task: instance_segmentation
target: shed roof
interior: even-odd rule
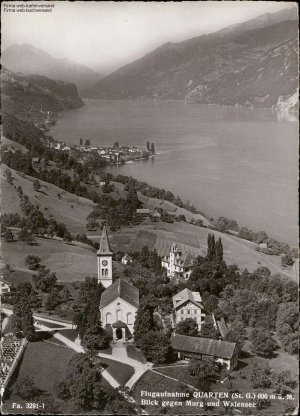
[[[208,355],[225,359],[231,359],[235,353],[236,347],[235,343],[207,338],[194,337],[181,335],[178,334],[171,337],[171,343],[172,347],[176,350],[198,354]]]

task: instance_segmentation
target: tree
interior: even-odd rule
[[[200,336],[201,337],[215,339],[219,339],[220,335],[219,331],[215,328],[214,324],[209,322],[205,322],[201,325]]]
[[[147,150],[150,150],[150,145],[149,141],[147,141],[146,146]]]
[[[69,231],[67,230],[65,230],[63,236],[63,241],[67,243],[71,243],[72,241],[72,237]]]
[[[276,341],[273,338],[270,332],[264,329],[260,328],[256,329],[253,329],[251,333],[250,339],[252,343],[252,349],[255,353],[264,357],[270,357],[276,349],[277,345]]]
[[[33,187],[36,192],[38,192],[40,190],[41,186],[40,182],[36,179],[33,181]]]
[[[83,142],[83,139],[81,137],[79,141],[80,146],[82,146]]]
[[[91,144],[90,140],[88,139],[86,139],[85,142],[85,146],[90,146]]]
[[[34,321],[33,317],[28,298],[20,292],[16,294],[15,301],[13,308],[12,326],[14,334],[19,337],[24,336],[27,340],[31,341],[35,339],[35,334]]]
[[[47,297],[46,303],[45,304],[45,308],[50,311],[54,310],[61,302],[61,299],[59,295],[59,291],[56,288],[52,287]]]
[[[198,336],[198,327],[197,323],[194,319],[190,318],[188,318],[176,324],[175,330],[178,334],[190,336]]]
[[[26,268],[27,266],[29,270],[34,270],[32,271],[38,270],[41,266],[40,261],[42,260],[39,257],[31,255],[29,255],[25,258],[25,262]]]
[[[228,333],[225,337],[225,341],[236,343],[237,346],[239,350],[241,350],[244,344],[246,337],[246,332],[245,325],[240,321],[236,321],[231,324],[231,325],[230,329]]]
[[[11,185],[13,184],[13,180],[12,173],[10,169],[5,169],[5,176],[7,180],[7,182]]]
[[[25,400],[29,400],[34,398],[39,395],[42,392],[35,386],[33,378],[29,376],[25,376],[20,379],[20,380],[16,382],[15,387],[15,391],[18,396]]]
[[[208,247],[207,252],[207,258],[211,260],[213,260],[215,257],[215,241],[214,234],[210,234],[209,232],[207,242]]]
[[[101,381],[102,381],[101,368],[100,364],[92,359],[89,355],[81,353],[73,356],[68,364],[65,377],[58,385],[59,397],[64,400],[71,400],[75,407],[80,409],[80,408],[88,410],[93,409],[102,410],[105,404],[106,394],[103,389]]]
[[[140,345],[140,340],[142,336],[151,331],[156,331],[156,326],[154,321],[153,314],[157,301],[156,299],[153,299],[149,296],[144,296],[141,301],[138,309],[136,315],[134,326],[134,337],[137,347],[141,346]]]
[[[274,383],[273,381],[274,392],[283,396],[284,396],[288,393],[291,393],[291,389],[294,389],[296,385],[296,380],[292,378],[291,371],[287,370],[284,370],[274,375]]]
[[[115,143],[114,141],[113,147],[115,148],[119,148],[119,143],[117,140]]]
[[[215,244],[215,255],[216,261],[221,262],[223,261],[223,247],[222,242],[220,236],[218,240]]]
[[[155,152],[155,150],[154,143],[151,143],[151,153],[154,154]]]
[[[261,388],[265,389],[270,387],[272,383],[272,373],[269,367],[268,366],[264,367],[260,367],[255,363],[252,368],[251,371],[250,376],[250,380],[254,388]]]
[[[204,391],[209,390],[210,382],[211,384],[211,379],[215,378],[218,374],[220,370],[218,365],[212,359],[206,360],[196,360],[192,359],[189,363],[188,368],[188,372],[193,376],[197,378],[199,382],[199,387]]]
[[[171,355],[171,347],[170,340],[165,334],[158,331],[149,331],[140,337],[139,342],[139,347],[145,355],[146,359],[156,364],[161,364],[167,362]]]
[[[14,236],[13,232],[9,229],[6,229],[5,232],[5,241],[8,242],[13,242],[14,240]]]
[[[281,262],[282,266],[292,266],[294,263],[294,261],[291,255],[286,254],[281,257]]]

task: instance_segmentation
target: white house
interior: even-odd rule
[[[10,291],[11,284],[4,278],[3,273],[0,278],[0,295],[3,295],[5,293],[9,293]]]
[[[169,255],[162,258],[162,267],[167,268],[167,275],[171,277],[176,277],[174,276],[183,277],[186,281],[189,277],[195,265],[195,261],[194,257],[190,255],[189,251],[182,252],[174,242],[171,247],[171,251]]]
[[[128,263],[132,263],[132,257],[127,254],[129,253],[127,253],[122,257],[121,261],[123,265],[127,265]]]
[[[187,288],[172,297],[173,304],[173,318],[176,324],[189,318],[194,319],[197,323],[199,332],[202,325],[205,320],[206,315],[202,301],[201,296],[199,292],[193,292]]]

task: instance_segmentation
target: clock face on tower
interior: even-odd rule
[[[107,260],[103,260],[102,263],[103,266],[107,266],[108,262]]]

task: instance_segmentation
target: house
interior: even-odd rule
[[[122,257],[121,261],[123,265],[127,265],[128,263],[132,263],[132,259],[133,260],[131,256],[127,255],[129,254],[127,253]]]
[[[226,366],[229,371],[235,368],[238,362],[238,349],[235,343],[207,338],[194,337],[177,334],[171,337],[171,344],[173,349],[177,354],[179,359],[212,360]]]
[[[105,328],[109,331],[112,331],[113,341],[120,339],[124,341],[129,338],[131,338],[134,332],[134,327],[135,317],[139,304],[139,290],[121,278],[117,280],[102,293],[100,304],[100,313],[102,325]]]
[[[148,208],[143,208],[141,209],[136,209],[136,214],[140,217],[145,218],[149,217],[150,213],[150,209]]]
[[[3,273],[0,278],[0,295],[2,295],[6,293],[9,293],[11,289],[9,288],[11,288],[11,284],[4,278]]]
[[[156,210],[153,215],[153,218],[157,221],[159,221],[161,218],[161,213],[160,212]]]
[[[177,247],[176,243],[172,243],[170,254],[171,255],[162,257],[162,261],[161,266],[167,269],[167,276],[172,277],[183,277],[186,281],[189,277],[195,265],[195,260],[193,256],[187,251],[183,252]]]
[[[260,250],[267,249],[268,248],[267,243],[261,243],[258,245]]]
[[[198,292],[193,292],[187,288],[172,297],[173,304],[173,317],[176,324],[188,318],[194,319],[197,323],[199,332],[201,330],[201,326],[204,321],[206,316],[203,305],[200,293]]]

